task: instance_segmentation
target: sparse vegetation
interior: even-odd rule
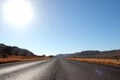
[[[51,57],[46,57],[46,55],[38,56],[33,53],[30,51],[26,49],[24,49],[14,46],[9,46],[2,44],[0,44],[0,63],[4,63],[13,62],[25,61],[32,60],[41,60],[50,58]]]
[[[55,56],[51,55],[47,57],[53,58]]]
[[[120,66],[120,59],[109,59],[105,58],[107,59],[103,58],[67,58],[67,59],[80,61],[87,62],[96,63],[108,65],[115,66]]]
[[[27,61],[36,60],[41,60],[48,59],[48,57],[44,57],[34,56],[18,56],[12,55],[14,56],[9,56],[4,58],[0,58],[0,63],[4,63],[15,62]]]
[[[46,55],[42,55],[42,57],[46,57]]]

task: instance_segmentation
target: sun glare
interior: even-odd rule
[[[16,27],[21,27],[26,25],[27,24],[31,21],[33,17],[33,13],[32,8],[28,0],[8,0],[3,6],[3,13],[6,21],[13,25],[18,26]]]

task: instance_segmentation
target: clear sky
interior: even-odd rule
[[[24,27],[20,28],[7,23],[4,19],[4,16],[2,7],[5,3],[8,0],[0,0],[0,43],[5,43],[3,44],[17,46],[19,47],[28,49],[38,55],[45,54],[49,55],[50,54],[69,53],[77,52],[85,50],[103,50],[120,49],[120,0],[27,0],[31,3],[30,5],[32,8],[34,14],[34,18]]]

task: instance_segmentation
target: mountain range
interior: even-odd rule
[[[75,52],[76,53],[66,54],[62,54],[56,55],[56,57],[60,57],[64,58],[69,57],[76,57],[89,58],[93,57],[94,58],[120,58],[120,50],[116,50],[104,51],[93,50],[89,50],[89,51]]]

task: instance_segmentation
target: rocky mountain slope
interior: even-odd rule
[[[7,55],[7,56],[11,55],[15,55],[26,56],[35,56],[35,54],[34,54],[30,51],[26,49],[24,49],[14,46],[8,46],[4,44],[0,44],[0,56]]]

